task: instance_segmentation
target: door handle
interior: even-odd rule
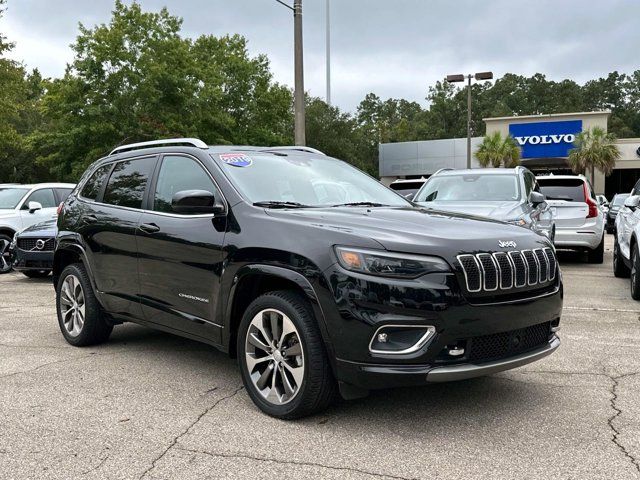
[[[149,234],[154,233],[160,231],[160,227],[153,223],[148,223],[150,224],[140,224],[138,228],[142,231]]]

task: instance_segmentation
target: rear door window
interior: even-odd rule
[[[101,167],[96,170],[93,174],[87,181],[83,187],[80,196],[86,199],[91,200],[96,200],[101,190],[103,184],[109,172],[112,167],[112,163]]]
[[[146,158],[123,161],[116,164],[108,181],[103,198],[103,203],[119,206],[141,209],[144,196],[149,178],[153,171],[155,165],[156,157],[148,157]]]
[[[73,189],[67,188],[56,188],[55,191],[57,195],[59,203],[60,202],[62,202],[66,200],[66,199],[70,194],[72,190]]]
[[[585,198],[584,181],[580,179],[538,179],[541,192],[550,200],[560,200],[578,202],[585,202]]]

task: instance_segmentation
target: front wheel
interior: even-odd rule
[[[294,419],[313,414],[326,408],[335,397],[336,385],[317,323],[309,302],[301,295],[293,291],[278,291],[262,295],[252,302],[245,312],[239,328],[237,350],[243,382],[251,399],[264,413],[282,419]]]
[[[62,271],[56,286],[56,299],[58,320],[60,329],[66,341],[72,345],[80,347],[102,343],[108,339],[114,326],[107,322],[93,291],[87,272],[82,264],[73,264],[68,266]]]
[[[602,264],[604,259],[604,244],[605,240],[603,235],[600,243],[595,249],[588,252],[588,262],[595,264]]]
[[[630,285],[631,295],[634,300],[640,300],[640,278],[638,278],[640,271],[640,256],[638,252],[638,248],[637,244],[632,247],[631,252],[631,264],[630,281]]]
[[[8,235],[0,234],[0,274],[9,273],[12,269],[9,248],[12,240]]]
[[[614,240],[613,259],[613,272],[615,277],[622,278],[628,278],[630,275],[630,270],[624,262],[624,260],[621,254],[619,244],[616,236]]]

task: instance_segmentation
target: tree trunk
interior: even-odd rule
[[[591,168],[591,180],[592,186],[595,192],[595,167],[592,163]]]

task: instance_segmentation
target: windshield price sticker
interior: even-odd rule
[[[220,154],[220,159],[225,163],[232,166],[239,167],[249,167],[252,163],[252,159],[246,155],[241,153],[226,153],[224,154]]]

